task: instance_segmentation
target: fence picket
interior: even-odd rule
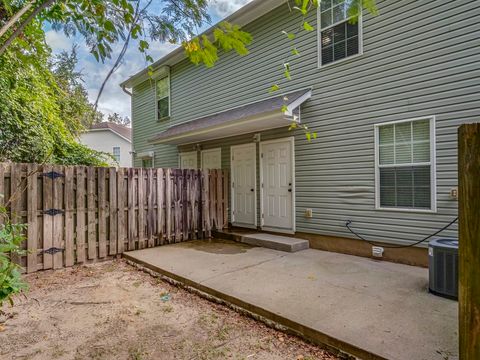
[[[87,205],[88,237],[87,241],[88,247],[88,259],[91,260],[96,259],[97,255],[97,249],[96,214],[97,203],[96,202],[97,193],[96,180],[96,168],[92,167],[87,167]]]
[[[138,223],[137,221],[138,227],[138,249],[142,249],[145,248],[145,178],[143,169],[139,167],[138,172]]]
[[[86,198],[85,200],[86,192],[86,167],[82,166],[76,168],[76,218],[77,222],[76,231],[76,263],[84,263],[86,260],[86,249],[85,245],[86,239]]]
[[[42,247],[43,255],[43,268],[44,270],[53,268],[53,255],[44,251],[53,247],[53,217],[47,214],[48,210],[53,209],[53,179],[44,175],[52,172],[53,170],[52,166],[46,164],[43,168],[43,236],[43,249]],[[11,185],[13,182],[11,179]]]
[[[117,197],[117,174],[115,168],[110,168],[108,182],[109,180],[109,200],[108,204],[109,220],[109,255],[117,255],[117,240],[118,218]]]
[[[172,169],[166,169],[165,174],[166,201],[165,205],[166,215],[165,214],[166,222],[166,237],[167,243],[172,243],[172,201],[173,183],[172,179],[173,171]]]
[[[64,235],[64,219],[65,215],[64,210],[63,197],[64,175],[63,177],[64,170],[64,166],[54,166],[53,171],[61,176],[53,179],[53,207],[58,213],[53,216],[53,247],[55,251],[53,255],[53,269],[59,269],[63,267]]]
[[[72,167],[69,166],[64,168],[64,174],[65,178],[64,189],[65,217],[65,248],[64,246],[65,266],[68,267],[73,266],[75,262],[74,259],[74,237],[75,233],[74,226],[74,195],[75,197],[74,188],[74,172]]]
[[[106,228],[107,220],[107,216],[108,212],[106,206],[106,168],[98,168],[98,258],[105,258],[107,255]]]
[[[153,169],[147,169],[147,225],[147,229],[148,247],[154,247],[155,243],[156,226],[157,226],[155,217],[154,206],[155,197],[154,174]]]
[[[135,250],[135,188],[136,190],[135,184],[134,173],[135,169],[128,169],[128,178],[127,182],[128,196],[128,250]]]
[[[38,167],[34,164],[29,164],[27,168],[27,220],[28,224],[27,233],[27,272],[30,273],[37,271],[37,250],[38,237],[37,220],[38,220],[37,213],[37,204],[38,194],[37,177]],[[0,179],[2,178],[2,174],[0,172]]]
[[[157,177],[157,184],[156,189],[157,187],[157,231],[158,241],[157,245],[164,245],[164,239],[165,209],[164,205],[165,201],[165,190],[164,173],[163,169],[156,169]]]
[[[127,232],[125,211],[125,207],[127,196],[128,196],[125,181],[125,168],[119,168],[117,175],[117,204],[118,208],[117,217],[117,253],[122,254],[125,248],[125,241]]]

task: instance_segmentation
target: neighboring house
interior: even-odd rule
[[[353,228],[372,241],[408,245],[440,229],[457,216],[457,127],[463,123],[480,121],[480,56],[479,35],[480,1],[459,0],[417,1],[378,1],[379,16],[364,14],[357,24],[348,23],[340,1],[323,1],[317,18],[312,15],[309,21],[318,24],[319,31],[303,32],[295,40],[301,56],[291,60],[292,81],[282,81],[282,62],[291,47],[281,31],[295,31],[301,24],[302,18],[290,12],[286,2],[277,0],[255,0],[227,19],[241,25],[254,36],[250,54],[244,58],[232,53],[224,54],[212,69],[194,65],[185,57],[182,48],[174,51],[154,64],[154,81],[150,80],[147,69],[131,77],[121,86],[132,90],[133,143],[136,151],[155,156],[155,167],[223,168],[231,171],[231,222],[236,226],[296,234],[310,240],[311,246],[366,255],[371,248],[355,240],[344,224],[351,219]],[[387,250],[389,257],[399,261],[426,263],[426,243],[414,249]],[[310,144],[302,131],[287,131],[291,121],[300,122],[319,134]],[[269,93],[268,89],[278,81],[282,87],[281,96]],[[455,225],[441,236],[456,237],[457,233]],[[145,165],[144,158],[135,157],[134,166]],[[284,104],[289,107],[283,114],[280,110]]]
[[[115,158],[116,162],[112,160],[112,165],[123,167],[132,167],[132,143],[132,130],[128,127],[113,123],[103,122],[92,126],[89,130],[80,135],[80,142],[92,149],[110,154]]]

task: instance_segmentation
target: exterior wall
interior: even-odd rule
[[[366,13],[363,19],[364,55],[318,69],[317,33],[303,33],[297,40],[297,47],[302,56],[291,62],[293,80],[282,85],[284,92],[313,87],[313,96],[302,108],[302,122],[318,133],[318,138],[309,144],[301,131],[295,134],[296,192],[296,227],[298,232],[345,237],[352,237],[344,225],[349,218],[356,229],[370,240],[408,244],[434,232],[457,216],[457,202],[449,196],[450,189],[457,186],[457,128],[462,123],[480,121],[480,86],[476,80],[480,75],[480,48],[478,44],[480,2],[472,0],[448,1],[406,0],[398,1],[378,1],[379,15],[374,17]],[[286,3],[245,27],[254,37],[250,55],[241,58],[234,54],[225,54],[213,69],[191,65],[187,59],[171,68],[171,96],[172,116],[170,122],[156,123],[153,83],[147,82],[134,89],[133,104],[134,143],[136,152],[156,149],[156,166],[178,166],[177,149],[171,146],[150,146],[146,140],[172,125],[269,97],[268,88],[281,78],[282,61],[289,50],[288,42],[280,35],[282,30],[290,31],[298,27],[301,20],[290,13]],[[429,213],[375,210],[375,165],[374,124],[433,115],[436,117],[437,213]],[[229,145],[252,141],[249,135],[235,137],[206,143],[203,148],[222,146],[222,166],[229,168]],[[291,136],[288,130],[267,132],[266,136]],[[307,219],[303,215],[306,208],[313,208],[313,218]],[[457,236],[455,228],[442,235]]]
[[[100,131],[92,131],[84,133],[80,135],[80,142],[85,145],[94,150],[101,151],[107,153],[113,154],[113,147],[120,147],[120,167],[130,167],[132,166],[131,143],[109,130],[102,130]],[[116,165],[115,162],[112,161],[112,165]]]

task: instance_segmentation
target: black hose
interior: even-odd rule
[[[351,228],[352,221],[351,220],[347,220],[345,225],[349,231],[360,239],[368,243],[373,246],[377,246],[379,247],[395,249],[400,248],[407,248],[415,246],[426,241],[436,235],[447,229],[452,225],[458,221],[458,217],[454,218],[450,223],[443,227],[439,230],[423,239],[414,243],[407,245],[393,245],[377,244],[366,239],[353,230]]]

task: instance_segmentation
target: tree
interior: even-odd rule
[[[45,162],[67,164],[106,165],[106,155],[93,151],[78,143],[76,139],[76,130],[80,127],[74,124],[79,119],[72,117],[77,115],[70,111],[69,101],[64,90],[57,82],[57,78],[49,66],[48,61],[50,54],[43,46],[45,40],[43,31],[39,22],[33,22],[30,27],[30,40],[23,43],[24,51],[20,53],[8,51],[0,58],[0,122],[0,161],[29,162]]]
[[[123,117],[119,114],[115,112],[115,113],[108,115],[107,120],[108,118],[108,122],[110,122],[121,125],[125,126],[129,126],[131,122],[130,118],[127,116]]]
[[[71,52],[63,51],[58,55],[51,62],[50,66],[60,93],[59,101],[58,103],[61,117],[65,120],[68,130],[73,134],[77,135],[83,130],[89,128],[93,123],[103,122],[103,114],[95,110],[94,106],[89,102],[87,90],[84,85],[83,74],[76,70],[78,62],[77,51],[77,47],[73,45]]]

